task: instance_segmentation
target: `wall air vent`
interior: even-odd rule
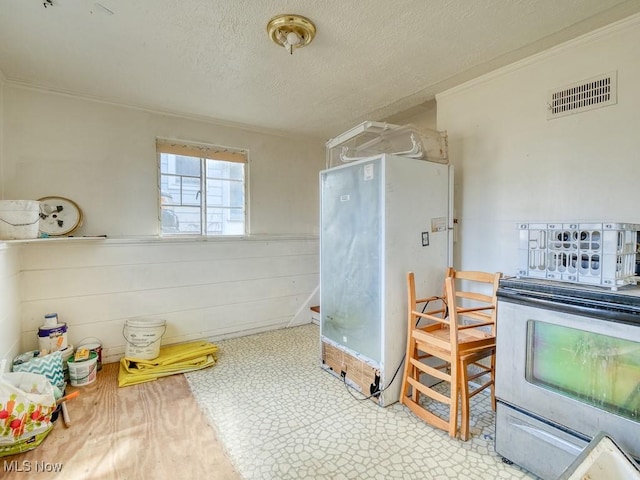
[[[617,72],[615,71],[586,80],[562,87],[549,92],[547,101],[548,109],[547,119],[551,119],[603,107],[617,103]]]

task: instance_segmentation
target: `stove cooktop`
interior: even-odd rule
[[[627,323],[640,324],[640,287],[636,285],[629,285],[621,287],[614,291],[606,288],[579,284],[573,284],[543,279],[510,277],[501,279],[497,294],[499,300],[528,304],[545,308],[563,310],[569,313],[577,313],[599,318]]]

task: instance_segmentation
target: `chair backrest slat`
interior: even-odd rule
[[[454,271],[445,280],[445,285],[451,320],[451,337],[452,347],[457,343],[459,326],[464,325],[463,329],[490,327],[491,333],[495,335],[495,324],[497,316],[497,300],[496,293],[501,273],[492,273],[473,271]]]

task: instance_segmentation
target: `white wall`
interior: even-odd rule
[[[12,360],[20,351],[20,334],[21,330],[20,313],[19,288],[19,254],[18,249],[12,248],[1,242],[0,243],[0,361],[7,360],[5,368],[8,372]]]
[[[458,268],[501,271],[513,276],[518,266],[518,237],[516,226],[518,222],[611,221],[640,223],[638,204],[638,183],[640,179],[640,65],[638,54],[640,42],[640,15],[609,27],[438,95],[438,129],[447,129],[449,137],[450,159],[456,167],[456,212],[460,228],[455,256]],[[618,72],[618,104],[552,120],[546,120],[546,97],[548,91],[614,70]]]
[[[6,359],[5,369],[10,370],[11,359],[20,351],[20,307],[18,287],[19,269],[18,251],[0,242],[0,362]],[[0,181],[3,177],[2,172],[3,118],[2,114],[4,75],[0,70]],[[0,184],[0,199],[2,192],[2,188]]]
[[[252,234],[318,234],[317,173],[323,166],[324,144],[320,139],[289,137],[155,113],[63,95],[22,88],[7,82],[4,89],[4,199],[27,198],[33,199],[48,195],[58,195],[70,198],[80,205],[85,215],[85,224],[76,234],[105,234],[113,236],[158,235],[157,157],[155,151],[155,137],[171,138],[249,149],[250,230]]]
[[[3,102],[4,94],[4,86],[5,80],[3,72],[0,69],[0,199],[4,198],[3,193],[4,195],[3,188],[4,183],[3,168],[3,138],[4,124],[3,120],[4,116]]]
[[[85,214],[85,223],[74,235],[108,234],[109,239],[96,241],[73,240],[10,244],[7,251],[19,251],[20,313],[0,309],[0,319],[18,313],[21,321],[22,351],[37,348],[37,327],[43,324],[43,314],[56,311],[69,328],[69,340],[73,343],[90,336],[101,338],[107,360],[117,360],[125,350],[122,329],[126,318],[147,317],[166,319],[169,325],[162,344],[202,338],[214,339],[287,326],[318,285],[318,171],[324,167],[324,142],[319,139],[290,137],[277,133],[245,129],[92,101],[88,99],[24,88],[7,82],[3,89],[2,185],[5,199],[35,199],[48,195],[66,196],[77,202]],[[156,137],[173,138],[249,149],[249,201],[251,238],[239,240],[212,239],[207,241],[158,239],[158,210]],[[13,331],[0,345],[0,356],[21,335]],[[17,273],[15,268],[5,275],[0,263],[0,277]]]

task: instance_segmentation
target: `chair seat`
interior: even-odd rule
[[[496,337],[487,332],[472,330],[463,330],[458,332],[458,355],[461,356],[469,352],[474,352],[480,349],[485,349],[492,346],[495,347],[496,341]],[[440,347],[440,351],[444,354],[451,351],[450,334],[449,329],[441,329],[435,330],[425,333],[419,329],[415,329],[412,334],[416,340],[419,349],[422,344],[425,348],[434,347]]]
[[[495,343],[496,337],[489,332],[474,330],[463,330],[458,332],[457,336],[459,349],[460,351],[466,347],[472,348],[475,343],[481,343],[487,340]],[[430,337],[434,337],[443,341],[448,345],[450,345],[450,333],[448,329],[439,329],[431,331],[427,334]],[[419,334],[423,331],[417,328],[414,332],[416,339],[425,338]]]

